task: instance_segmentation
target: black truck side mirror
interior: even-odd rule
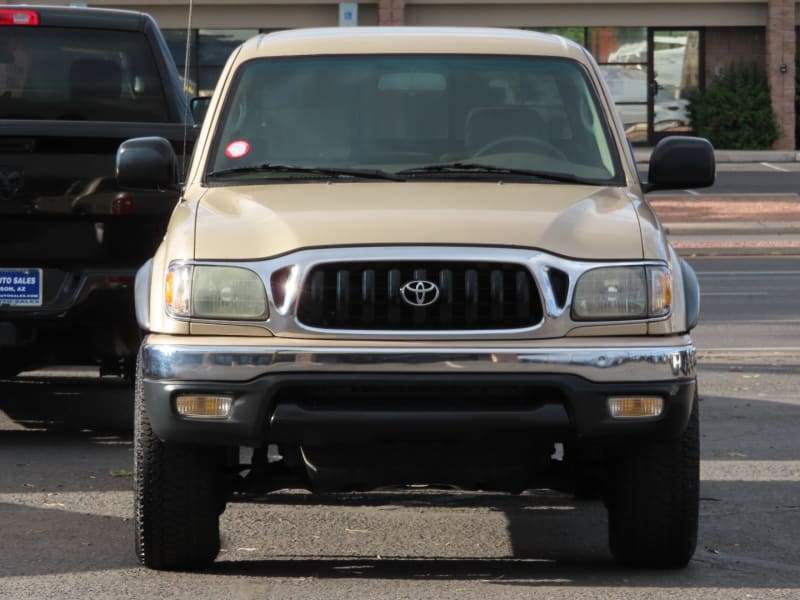
[[[119,146],[116,156],[116,178],[121,188],[144,189],[164,189],[173,188],[179,184],[179,168],[176,154],[170,142],[163,137],[149,137],[133,138],[125,141]]]
[[[649,163],[648,181],[643,185],[646,192],[662,189],[689,189],[707,187],[713,185],[715,178],[715,163],[714,150],[712,144],[704,138],[685,136],[671,136],[660,140],[652,152]]]

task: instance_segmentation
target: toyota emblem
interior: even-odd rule
[[[412,306],[419,307],[423,307],[428,306],[436,302],[439,297],[439,288],[435,283],[425,280],[414,280],[404,284],[400,289],[401,296],[406,303]]]

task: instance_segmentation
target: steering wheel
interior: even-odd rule
[[[504,146],[526,146],[539,151],[538,153],[542,153],[556,157],[563,160],[568,160],[565,154],[559,148],[548,142],[537,138],[526,136],[504,136],[488,143],[477,150],[473,156],[482,156],[496,151]]]

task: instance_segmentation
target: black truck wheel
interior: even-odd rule
[[[158,439],[152,431],[147,413],[143,391],[141,365],[137,369],[135,391],[134,456],[135,550],[140,563],[150,568],[161,570],[171,570],[201,568],[212,563],[220,550],[219,515],[224,507],[224,469],[225,449],[165,443]]]
[[[615,456],[611,469],[611,479],[607,498],[610,548],[613,555],[620,564],[637,567],[678,568],[686,565],[694,554],[697,538],[699,503],[699,422],[697,400],[695,396],[694,405],[687,428],[681,436],[674,440],[649,442],[626,448]]]

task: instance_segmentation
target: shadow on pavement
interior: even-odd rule
[[[133,385],[117,378],[56,378],[17,377],[0,381],[0,410],[7,418],[24,428],[71,431],[87,430],[122,431],[131,431],[133,422]]]
[[[3,542],[0,546],[0,577],[40,576],[137,567],[133,551],[133,530],[129,520],[112,517],[77,513],[54,509],[42,509],[16,504],[0,503],[0,512],[3,516]],[[35,539],[41,540],[32,544]]]

